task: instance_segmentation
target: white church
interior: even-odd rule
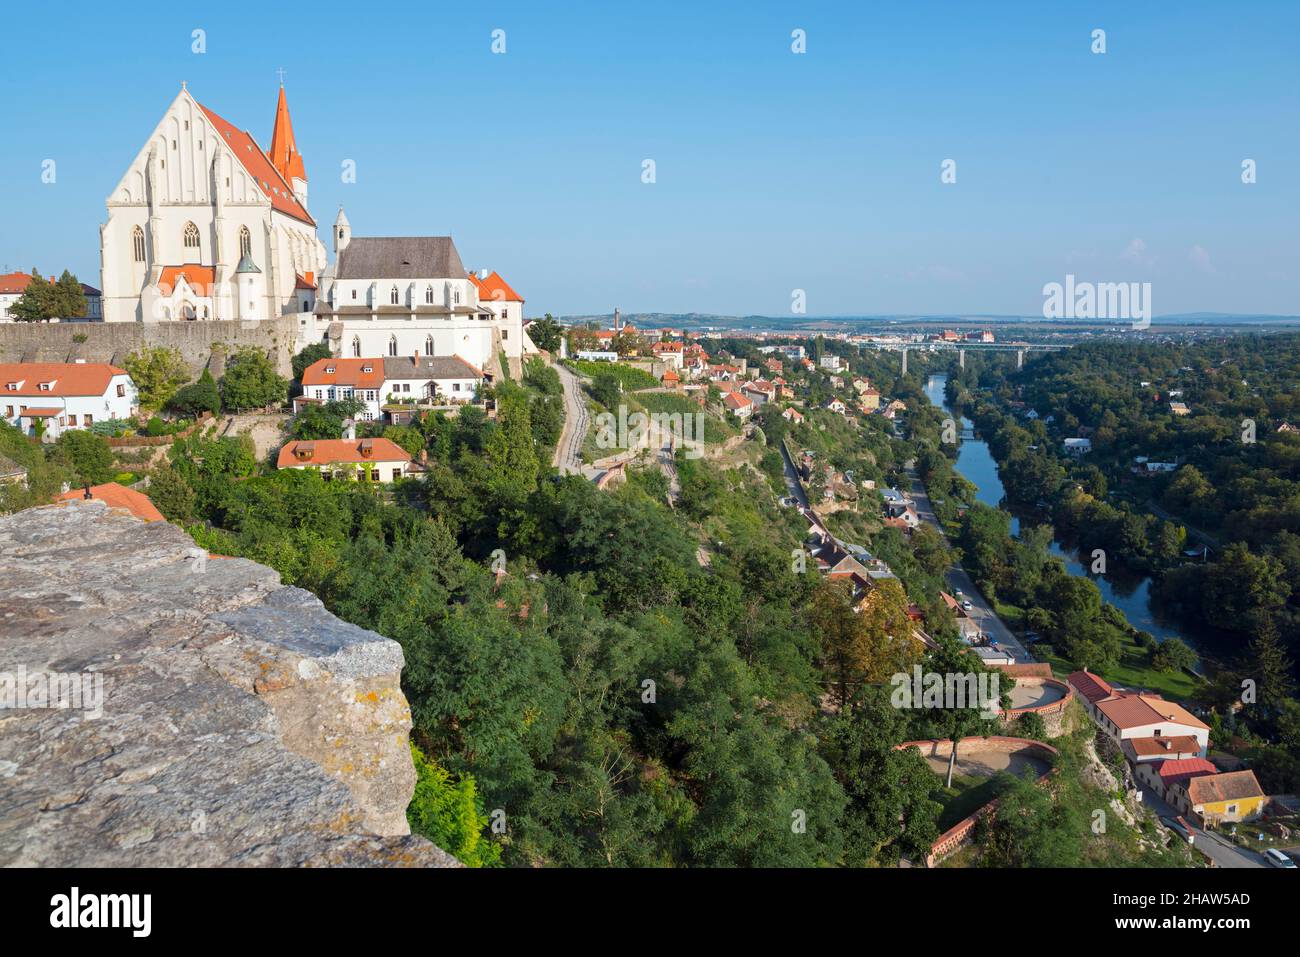
[[[296,145],[283,85],[280,89],[269,153],[251,135],[195,101],[185,84],[108,199],[108,217],[100,232],[102,310],[106,322],[260,320],[292,315],[298,319],[298,348],[325,341],[339,357],[458,356],[482,369],[494,368],[503,353],[513,367],[536,348],[523,330],[523,299],[496,272],[467,272],[450,237],[354,237],[341,207],[331,234],[335,262],[330,264],[309,210],[307,173]]]

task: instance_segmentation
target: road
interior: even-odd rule
[[[968,612],[978,623],[981,631],[991,635],[998,645],[1012,654],[1017,663],[1032,662],[1036,660],[1027,651],[1021,642],[993,610],[968,573],[959,565],[953,565],[945,574],[945,579],[953,592],[961,591],[964,599],[970,601],[973,606]],[[911,484],[910,492],[919,518],[935,528],[947,538],[946,532],[937,518],[924,486],[914,469],[908,468],[907,474]]]
[[[578,377],[566,366],[556,363],[555,368],[563,385],[565,414],[563,429],[551,464],[558,469],[561,475],[574,474],[584,474],[582,456],[582,446],[589,427],[589,418]]]
[[[1258,853],[1235,845],[1215,832],[1210,832],[1188,823],[1194,834],[1194,846],[1202,851],[1220,868],[1246,868],[1266,866],[1263,857]],[[1143,801],[1158,817],[1175,817],[1180,813],[1149,788],[1144,787],[1140,789]]]

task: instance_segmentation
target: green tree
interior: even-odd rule
[[[310,404],[295,415],[290,428],[293,437],[300,440],[338,439],[342,436],[344,420],[357,417],[364,408],[364,402],[350,398],[331,400],[320,405]]]
[[[1171,637],[1156,647],[1152,654],[1152,665],[1158,670],[1164,672],[1178,671],[1192,667],[1196,664],[1197,658],[1196,654],[1187,644],[1175,637]]]
[[[185,523],[193,520],[197,498],[194,491],[178,472],[170,468],[157,468],[151,476],[147,492],[149,498],[168,520],[180,523]]]
[[[527,335],[538,348],[554,354],[558,353],[563,332],[563,328],[548,312],[543,318],[535,320],[527,326]]]
[[[223,406],[228,410],[238,411],[282,404],[287,398],[287,381],[275,371],[275,367],[266,353],[255,347],[248,346],[242,348],[227,361],[226,370],[220,382]]]
[[[182,385],[190,380],[190,370],[178,350],[160,346],[147,347],[127,355],[124,364],[138,390],[142,410],[153,411],[163,407]]]
[[[301,381],[304,371],[310,366],[319,360],[331,358],[332,352],[328,344],[323,342],[310,344],[292,357],[292,372],[294,381]]]
[[[53,305],[55,316],[65,319],[86,317],[89,305],[81,283],[76,276],[65,270],[61,275],[54,288]]]
[[[413,742],[411,752],[417,775],[416,786],[407,810],[407,816],[412,832],[424,836],[469,867],[493,866],[499,863],[501,847],[483,836],[489,822],[477,796],[474,778],[466,773],[457,780],[434,760],[429,760]]]
[[[55,293],[50,283],[42,277],[38,270],[32,268],[31,277],[24,291],[10,307],[9,312],[12,320],[22,322],[33,322],[46,321],[55,315]]]
[[[220,411],[220,392],[209,370],[205,368],[198,379],[175,392],[167,403],[168,407],[177,412],[191,416],[197,416],[205,411],[216,416]]]
[[[89,431],[76,429],[64,431],[55,444],[55,455],[75,473],[78,483],[96,485],[111,481],[116,473],[113,464],[113,452],[106,439]]]

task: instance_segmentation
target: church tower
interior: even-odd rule
[[[337,261],[337,256],[349,243],[351,236],[350,224],[341,205],[333,229],[333,251]]]
[[[281,82],[270,150],[268,155],[271,161],[286,183],[290,185],[297,201],[307,207],[308,184],[303,159],[297,149],[283,85]]]

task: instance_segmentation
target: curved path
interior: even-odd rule
[[[556,363],[554,367],[559,375],[564,391],[564,424],[551,465],[559,469],[561,475],[574,474],[584,474],[582,455],[582,446],[589,427],[589,418],[578,377],[563,364]]]

